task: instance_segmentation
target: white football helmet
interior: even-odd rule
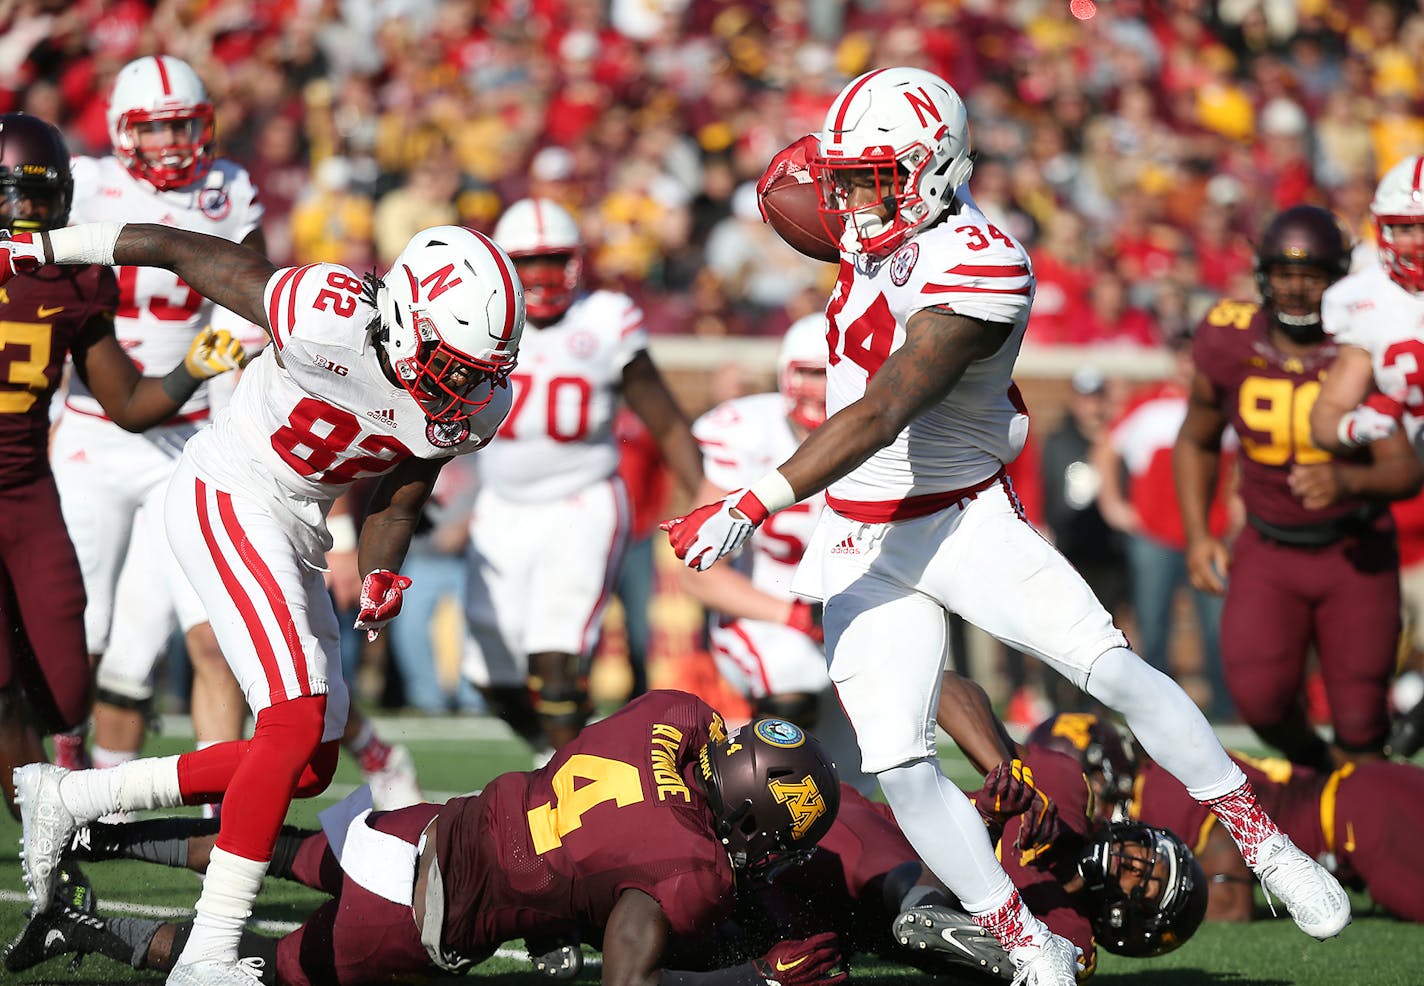
[[[850,82],[839,94],[828,111],[819,139],[819,153],[811,162],[811,172],[820,185],[823,216],[832,230],[844,229],[840,244],[845,252],[886,256],[912,235],[936,221],[952,203],[955,189],[967,181],[972,171],[966,109],[952,86],[932,73],[915,68],[901,67],[871,71]],[[867,188],[874,192],[874,199],[857,198],[858,205],[852,205],[852,190]],[[873,213],[882,204],[891,210],[887,219]]]
[[[828,361],[827,320],[823,313],[804,316],[792,324],[784,336],[778,353],[777,364],[778,389],[785,400],[787,419],[808,430],[813,430],[823,424],[826,418],[826,369]]]
[[[205,87],[192,67],[174,56],[145,56],[128,63],[116,76],[107,113],[110,136],[115,155],[134,176],[145,180],[160,190],[183,188],[202,179],[211,167],[214,136],[214,114]],[[178,132],[173,144],[147,151],[140,150],[140,135],[144,129],[158,126],[172,127]]]
[[[1370,209],[1375,225],[1379,256],[1396,282],[1410,291],[1424,291],[1424,250],[1416,249],[1405,254],[1396,249],[1392,225],[1424,224],[1424,156],[1412,156],[1398,163],[1387,172],[1378,184]]]
[[[404,389],[424,408],[430,421],[451,424],[476,414],[490,402],[495,386],[504,386],[514,365],[525,320],[523,292],[512,260],[487,236],[459,226],[436,226],[418,232],[397,257],[377,293],[376,304],[385,334],[384,342],[392,368]]]
[[[549,199],[523,199],[512,204],[500,218],[493,233],[494,240],[513,258],[551,257],[564,259],[562,273],[551,268],[533,269],[526,265],[520,268],[528,315],[536,322],[546,324],[554,322],[566,312],[575,298],[582,277],[582,252],[579,228],[574,218],[563,206]]]

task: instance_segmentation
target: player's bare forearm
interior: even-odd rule
[[[1339,461],[1334,464],[1342,489],[1346,494],[1389,502],[1414,497],[1424,486],[1424,468],[1402,429],[1370,445],[1374,460],[1367,464]]]
[[[1188,411],[1173,447],[1172,455],[1174,479],[1186,536],[1189,542],[1209,535],[1208,518],[1217,483],[1220,457],[1220,440],[1227,422],[1217,409],[1198,400],[1194,394],[1188,405]]]
[[[1345,452],[1348,447],[1340,441],[1338,432],[1341,419],[1363,401],[1373,388],[1373,367],[1370,355],[1366,350],[1352,346],[1342,346],[1326,373],[1319,393],[1310,411],[1310,428],[1313,441],[1321,449],[1335,453]]]
[[[669,933],[667,917],[655,899],[640,890],[627,889],[621,893],[611,912],[604,932],[602,986],[657,986],[662,977],[661,964]]]
[[[643,422],[657,442],[665,460],[684,491],[690,494],[697,489],[703,480],[701,453],[693,436],[686,416],[667,387],[659,371],[645,350],[635,355],[623,371],[622,392],[626,403]]]
[[[410,457],[383,478],[373,494],[369,512],[361,528],[358,543],[358,568],[362,577],[376,570],[399,571],[410,543],[418,526],[423,508],[433,490],[439,471],[448,459],[428,460]]]
[[[153,224],[126,224],[114,248],[115,263],[125,266],[152,266],[171,270],[199,294],[268,330],[269,326],[264,304],[265,287],[276,268],[261,254],[243,245],[215,236]]]
[[[864,396],[829,417],[779,469],[799,499],[804,499],[852,471],[877,451],[890,444],[915,417],[947,396],[973,362],[993,356],[1010,335],[1011,326],[972,319],[928,308],[915,314],[908,322],[904,346],[892,353],[869,381]]]
[[[75,371],[111,419],[123,429],[133,432],[141,432],[159,424],[178,411],[180,405],[164,391],[161,378],[145,378],[110,332],[100,336],[81,352],[76,352],[74,361]]]
[[[999,764],[1020,756],[1022,752],[993,711],[988,696],[979,685],[951,671],[942,673],[941,689],[937,708],[936,721],[953,740],[982,776]]]

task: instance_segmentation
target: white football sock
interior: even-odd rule
[[[250,860],[214,846],[211,853],[190,936],[178,960],[181,965],[203,961],[237,962],[240,937],[268,867],[268,862]]]
[[[81,825],[112,812],[175,807],[183,804],[178,781],[178,756],[161,758],[141,758],[106,769],[95,769],[71,772],[61,779],[59,791],[65,806]]]

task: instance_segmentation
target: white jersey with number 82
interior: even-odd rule
[[[386,379],[370,334],[376,308],[363,299],[361,279],[343,265],[317,264],[277,271],[266,286],[265,299],[272,343],[245,369],[230,404],[218,416],[212,428],[194,437],[185,450],[199,472],[222,488],[239,489],[281,506],[289,528],[310,561],[330,547],[323,521],[327,506],[356,480],[382,475],[409,457],[437,459],[471,452],[487,443],[508,412],[511,400],[509,388],[497,388],[484,411],[454,426],[429,424],[422,407],[402,388]]]

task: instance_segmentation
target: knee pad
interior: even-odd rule
[[[572,682],[552,682],[541,679],[531,679],[531,691],[535,713],[543,722],[556,726],[582,727],[591,713],[586,678],[581,676]]]
[[[757,715],[785,719],[798,725],[805,729],[814,731],[817,723],[819,710],[819,696],[806,693],[786,693],[763,696],[755,701],[754,708]]]

